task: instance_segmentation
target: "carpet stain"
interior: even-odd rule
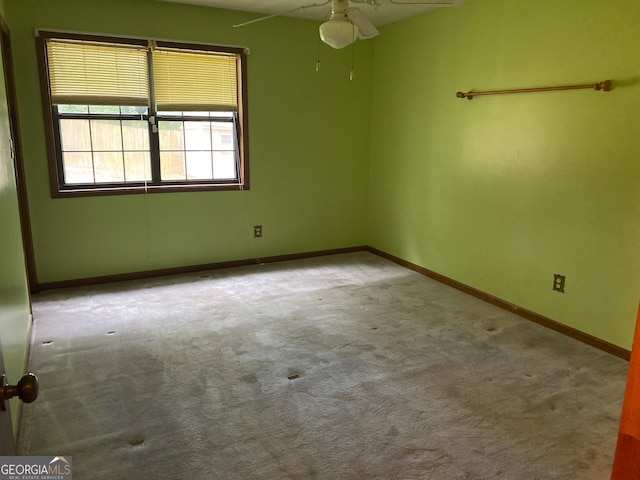
[[[247,375],[242,376],[242,380],[246,383],[252,384],[253,383],[257,383],[257,379],[255,375],[249,374]]]
[[[290,368],[288,371],[287,378],[290,380],[294,380],[298,379],[303,375],[304,371],[297,369]]]
[[[139,435],[134,437],[128,442],[131,447],[135,449],[139,448],[143,448],[145,440],[143,436]]]
[[[453,385],[448,385],[446,388],[446,392],[447,398],[452,398],[450,399],[456,398],[460,398],[461,394],[459,390]]]

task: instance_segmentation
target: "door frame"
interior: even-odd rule
[[[18,200],[22,238],[29,293],[37,293],[38,285],[29,208],[21,139],[20,135],[16,88],[9,27],[0,14],[0,25],[1,53],[3,62],[9,120],[10,132],[13,143],[13,159]]]

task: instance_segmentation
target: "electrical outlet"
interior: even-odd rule
[[[253,229],[254,238],[258,238],[262,237],[262,225],[255,225],[254,224]]]
[[[553,291],[557,291],[561,293],[564,293],[565,281],[566,276],[558,274],[554,274]]]

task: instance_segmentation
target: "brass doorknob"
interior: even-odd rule
[[[28,373],[20,379],[17,385],[11,386],[6,384],[5,376],[2,374],[2,383],[0,387],[0,410],[6,410],[5,401],[16,396],[18,396],[24,403],[30,403],[36,400],[38,396],[39,387],[39,383],[36,375],[32,373]]]

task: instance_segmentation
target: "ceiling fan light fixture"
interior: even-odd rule
[[[355,42],[359,32],[358,27],[349,21],[346,15],[333,15],[330,20],[320,25],[319,29],[320,37],[323,42],[336,49],[341,49]]]

